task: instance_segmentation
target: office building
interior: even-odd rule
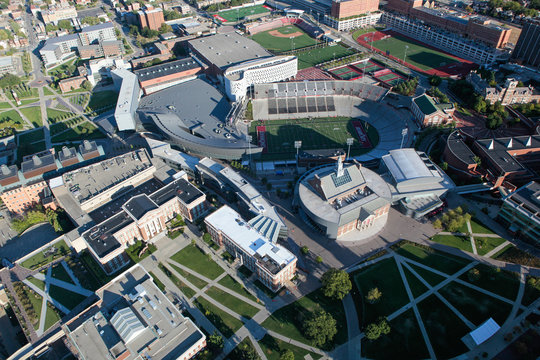
[[[512,54],[512,58],[524,65],[540,68],[540,21],[536,20],[532,20],[525,23],[515,48]]]
[[[334,18],[338,19],[363,15],[367,13],[374,12],[378,11],[379,4],[379,0],[334,0],[332,2],[330,15]]]
[[[135,130],[136,126],[135,114],[138,107],[140,98],[142,93],[137,76],[129,70],[119,68],[111,71],[111,75],[113,79],[116,88],[119,93],[118,99],[114,113],[114,117],[119,131],[130,130]]]
[[[202,65],[197,62],[194,58],[188,57],[177,60],[133,71],[138,78],[141,88],[146,95],[178,84],[196,78],[204,69]]]
[[[62,7],[60,6],[50,6],[48,10],[41,11],[41,16],[45,24],[51,23],[57,25],[59,21],[64,20],[71,20],[77,18],[77,9],[73,6]]]
[[[146,10],[139,10],[137,14],[141,30],[146,27],[152,30],[158,30],[163,23],[165,22],[162,8],[152,8],[151,6],[147,6]]]

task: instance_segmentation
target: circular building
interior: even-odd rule
[[[327,165],[312,169],[301,177],[297,184],[296,191],[298,204],[308,223],[327,235],[330,239],[345,240],[360,240],[368,238],[382,230],[386,223],[391,202],[391,191],[386,181],[376,173],[362,166],[358,163],[343,164],[340,156],[337,165]]]

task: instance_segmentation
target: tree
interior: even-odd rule
[[[445,171],[448,170],[448,164],[447,162],[443,162],[443,164],[442,162],[440,166],[441,168],[441,169]]]
[[[81,87],[86,90],[89,91],[92,89],[92,84],[87,80],[86,80],[82,82]]]
[[[160,26],[159,30],[159,34],[163,34],[168,32],[172,32],[172,27],[169,25],[165,23],[164,23]]]
[[[382,292],[376,287],[369,290],[367,296],[366,294],[366,299],[370,304],[374,304],[378,302],[382,296]]]
[[[480,277],[480,272],[478,269],[472,268],[474,269],[469,270],[467,274],[468,279],[472,282],[473,282],[477,281]]]
[[[301,251],[301,252],[303,255],[307,255],[309,252],[309,248],[306,246],[302,246]]]
[[[321,256],[317,256],[316,258],[316,262],[319,264],[321,264],[323,262],[323,258]]]
[[[12,74],[7,74],[0,78],[0,88],[4,88],[11,87],[18,85],[21,83],[21,79],[17,76]]]
[[[135,25],[130,25],[129,28],[129,34],[133,36],[135,36],[139,35],[139,28]]]
[[[156,30],[153,30],[147,27],[144,27],[141,31],[140,33],[143,37],[148,38],[153,38],[158,36],[159,34],[160,33]]]
[[[218,352],[222,350],[224,346],[224,341],[222,336],[217,333],[217,331],[214,331],[214,333],[208,337],[207,342],[209,349],[214,353]]]
[[[473,160],[477,165],[481,165],[482,162],[480,157],[476,156],[475,157],[474,155]]]
[[[350,280],[349,274],[345,271],[334,268],[331,268],[323,274],[321,279],[323,286],[323,292],[325,296],[333,298],[338,300],[342,300],[352,289],[352,284]]]
[[[390,333],[391,329],[386,319],[385,318],[381,318],[378,323],[372,323],[367,326],[365,330],[365,334],[368,339],[373,341],[374,340],[378,339],[381,335],[386,335]]]
[[[289,349],[288,349],[282,353],[280,357],[280,360],[295,360],[295,357],[293,351]]]
[[[435,220],[432,224],[433,226],[434,227],[439,229],[442,228],[442,223],[440,219]]]
[[[65,19],[66,20],[62,20],[58,21],[58,27],[59,29],[68,30],[68,31],[73,29],[73,27],[70,21]]]
[[[100,22],[99,18],[95,17],[87,16],[81,20],[81,23],[89,25],[96,25],[100,23]]]
[[[442,82],[442,78],[436,75],[433,75],[429,77],[429,81],[430,85],[435,86],[439,86]]]
[[[324,311],[320,311],[311,318],[305,321],[304,326],[304,331],[306,336],[311,339],[314,345],[319,347],[325,345],[327,342],[332,340],[337,333],[337,324],[335,319],[331,315]]]
[[[172,10],[164,10],[163,12],[165,20],[168,21],[178,19],[182,17],[182,16],[178,11]]]

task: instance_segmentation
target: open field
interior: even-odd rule
[[[257,5],[253,6],[236,9],[226,10],[218,12],[214,17],[221,22],[235,22],[243,19],[248,16],[270,12],[271,10],[267,8],[262,5]],[[225,21],[220,20],[224,19]]]
[[[224,336],[228,338],[233,335],[236,331],[242,327],[243,323],[239,320],[230,315],[209,302],[205,298],[199,297],[193,302],[196,306],[216,327]]]
[[[220,289],[216,287],[210,287],[206,292],[206,294],[235,312],[240,315],[248,319],[253,317],[259,310],[252,306]]]
[[[402,242],[396,250],[395,250],[398,254],[411,259],[445,273],[452,274],[459,270],[469,263],[466,259],[460,258],[431,249],[429,250],[410,244],[404,243]]]
[[[319,359],[320,355],[313,353],[309,352],[309,351],[278,339],[266,334],[259,342],[260,347],[268,359],[269,360],[280,360],[281,355],[285,350],[290,350],[294,353],[295,359],[303,359],[306,355],[310,354],[313,359]]]
[[[20,110],[23,114],[35,127],[39,127],[43,126],[42,118],[41,113],[41,108],[38,106],[33,107],[21,108]]]
[[[96,126],[88,122],[87,122],[77,125],[51,138],[51,142],[62,142],[69,141],[86,140],[90,140],[101,139],[107,137]]]
[[[197,246],[190,244],[183,249],[172,256],[171,259],[185,266],[206,277],[210,279],[215,279],[225,271],[216,263],[204,254]]]
[[[219,282],[220,285],[224,286],[241,295],[251,300],[256,302],[257,300],[258,299],[249,292],[239,283],[233,278],[229,275],[223,277]]]
[[[288,25],[279,28],[258,33],[252,36],[252,39],[268,50],[278,52],[289,51],[295,49],[299,49],[317,44],[317,40],[312,38],[299,27],[292,25]]]
[[[454,247],[469,252],[473,252],[471,243],[469,237],[462,236],[446,235],[436,235],[431,238],[432,241],[442,244]]]
[[[298,68],[299,70],[310,67],[329,61],[354,54],[355,52],[340,45],[336,45],[332,46],[328,46],[305,51],[294,54],[298,57]]]
[[[70,291],[61,287],[57,286],[51,284],[49,290],[49,295],[54,299],[59,302],[71,311],[74,308],[86,299],[86,296]]]
[[[8,127],[11,127],[17,129],[22,129],[25,123],[17,111],[13,110],[10,110],[0,113],[0,129]]]

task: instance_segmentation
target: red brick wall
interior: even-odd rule
[[[145,87],[154,85],[179,79],[193,75],[194,75],[201,71],[203,69],[200,67],[197,68],[164,76],[140,82],[141,87]]]
[[[348,1],[336,2],[332,2],[331,15],[336,18],[342,18],[364,14],[368,12],[373,12],[378,10],[379,0],[350,0]]]

